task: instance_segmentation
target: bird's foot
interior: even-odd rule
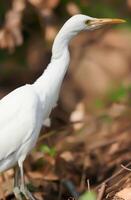
[[[20,191],[19,187],[15,187],[13,191],[14,191],[14,194],[17,200],[22,200],[23,199],[21,195],[21,191]]]
[[[27,187],[23,186],[21,186],[20,189],[21,193],[24,195],[27,200],[36,200],[36,199],[28,189]]]

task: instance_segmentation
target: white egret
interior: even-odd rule
[[[65,23],[57,35],[54,41],[52,51],[52,55],[51,60],[43,74],[32,84],[28,84],[23,86],[16,89],[0,100],[0,173],[12,167],[17,164],[15,175],[14,188],[14,193],[17,199],[21,199],[21,192],[28,199],[34,199],[30,192],[26,188],[24,180],[23,163],[27,155],[35,145],[41,129],[43,122],[48,119],[52,109],[55,107],[58,99],[60,88],[70,60],[70,54],[68,49],[68,45],[71,39],[80,32],[85,30],[90,31],[97,29],[106,25],[111,24],[123,23],[125,21],[121,19],[102,19],[94,18],[84,15],[79,14],[72,17]]]

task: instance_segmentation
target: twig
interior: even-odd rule
[[[104,182],[106,184],[114,178],[121,174],[124,170],[123,168],[121,169],[113,175],[107,179],[102,183],[96,187],[97,190],[100,186],[101,188],[101,186]],[[124,167],[128,168],[131,164],[131,162],[130,162]]]
[[[87,184],[88,190],[90,193],[90,181],[91,180],[87,179]]]
[[[126,170],[131,172],[131,169],[127,167],[122,164],[121,163],[121,167]]]
[[[98,195],[97,200],[102,200],[103,197],[105,192],[106,187],[106,183],[104,182],[101,186],[100,190],[99,188],[99,192]]]
[[[57,134],[56,133],[55,131],[51,131],[51,132],[43,134],[43,135],[39,137],[37,144],[37,145],[45,139],[52,136],[53,135]]]

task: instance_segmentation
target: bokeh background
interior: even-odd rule
[[[32,178],[39,189],[36,193],[39,198],[54,199],[59,196],[59,199],[67,199],[76,194],[67,183],[70,179],[70,184],[75,185],[78,191],[82,192],[87,189],[87,179],[90,179],[91,184],[94,188],[107,178],[113,175],[117,170],[121,163],[127,164],[130,159],[130,126],[131,110],[130,106],[131,90],[131,0],[76,0],[72,1],[68,0],[0,0],[0,99],[15,88],[28,83],[33,83],[43,72],[50,60],[52,43],[59,29],[68,18],[75,14],[81,13],[95,17],[99,17],[122,18],[127,20],[127,23],[115,26],[110,26],[106,28],[92,32],[83,32],[73,39],[70,44],[71,60],[69,68],[63,83],[57,108],[52,113],[51,128],[43,128],[39,142],[33,153],[29,158],[25,167],[28,171],[26,179]],[[11,193],[6,183],[12,183],[13,170],[0,179],[2,183],[8,190],[3,189],[2,195],[9,196]],[[58,189],[59,182],[64,181],[64,189]],[[121,144],[123,147],[122,152],[126,152],[126,156],[120,153]],[[43,177],[50,182],[43,183]],[[117,193],[122,186],[118,184],[120,188],[114,191]],[[103,155],[102,151],[106,152],[106,156]],[[116,142],[112,143],[112,137]],[[122,136],[126,131],[127,135]],[[93,156],[91,152],[93,148]],[[102,166],[105,166],[104,170]]]

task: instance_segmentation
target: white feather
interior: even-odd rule
[[[2,99],[0,102],[0,171],[4,171],[3,170],[3,165],[5,166],[5,165],[2,161],[9,157],[12,154],[17,151],[17,155],[14,156],[20,156],[20,154],[27,154],[35,144],[41,127],[43,116],[42,110],[41,107],[41,103],[38,96],[30,85],[26,85],[24,86],[19,88],[15,90]],[[11,167],[10,165],[14,159],[15,163],[19,158],[19,157],[16,158],[12,156],[12,158],[10,158],[10,162],[7,164],[9,165],[4,168],[7,168]],[[24,152],[20,152],[22,145],[27,143],[28,142],[30,142],[30,146],[28,143],[28,147],[27,146],[26,150],[21,150]],[[3,164],[2,166],[1,163],[3,163]]]

